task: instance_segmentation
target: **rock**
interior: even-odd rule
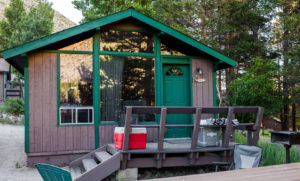
[[[202,174],[206,172],[201,168],[199,169],[197,169],[197,173],[200,174]]]

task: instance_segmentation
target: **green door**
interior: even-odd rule
[[[190,99],[190,80],[189,65],[173,64],[164,64],[163,67],[163,106],[174,106],[178,107],[185,106],[191,106]],[[166,124],[191,124],[191,116],[184,114],[168,114],[167,117]],[[165,137],[170,138],[191,137],[191,128],[168,128]]]

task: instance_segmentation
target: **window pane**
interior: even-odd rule
[[[61,106],[88,106],[93,105],[93,100],[92,89],[93,85],[92,74],[92,66],[93,62],[92,55],[70,54],[61,54],[60,57],[60,102]]]
[[[77,112],[77,117],[78,123],[92,123],[93,118],[92,109],[78,109]]]
[[[60,49],[61,50],[79,51],[93,51],[93,39],[92,37],[87,39],[86,39],[78,42],[74,44],[70,45]]]
[[[61,117],[61,123],[63,124],[70,123],[74,123],[75,121],[75,112],[74,114],[73,109],[60,109]],[[73,112],[73,116],[72,114]]]
[[[151,53],[155,52],[154,51],[153,36],[151,33],[139,32],[129,32],[123,31],[107,30],[109,31],[105,31],[101,32],[101,37],[100,41],[101,51],[109,51],[128,52]]]
[[[154,69],[154,58],[134,57],[112,56],[106,56],[100,55],[100,89],[101,101],[100,105],[101,109],[101,121],[114,121],[123,122],[125,117],[125,106],[155,106]]]
[[[186,55],[178,51],[173,49],[166,45],[162,43],[161,44],[161,54],[164,55],[181,55],[183,56]]]

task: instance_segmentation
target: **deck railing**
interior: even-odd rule
[[[233,129],[246,130],[248,131],[248,145],[257,145],[258,140],[259,136],[260,126],[262,121],[264,108],[260,107],[163,107],[141,106],[136,106],[132,107],[128,106],[126,108],[125,124],[124,135],[123,147],[123,151],[128,151],[129,147],[129,136],[132,127],[155,127],[159,128],[159,135],[157,147],[158,152],[164,149],[163,145],[165,133],[167,128],[176,127],[193,127],[191,146],[191,150],[196,149],[201,117],[204,114],[227,114],[227,124],[223,126],[207,125],[201,125],[201,127],[222,127],[222,144],[221,146],[225,148],[229,146],[230,136],[233,130]],[[160,125],[131,125],[131,120],[132,114],[160,114]],[[193,114],[194,118],[193,125],[166,125],[166,118],[167,114]],[[235,114],[248,114],[255,113],[256,115],[256,119],[255,123],[241,123],[237,126],[232,126],[232,121],[235,117]]]
[[[178,127],[188,127],[193,128],[191,146],[189,150],[183,150],[184,153],[190,153],[189,157],[191,164],[197,163],[197,159],[199,159],[199,152],[204,151],[200,148],[197,148],[197,142],[200,125],[201,116],[204,114],[227,114],[227,124],[218,127],[222,128],[222,144],[220,149],[216,148],[209,150],[216,151],[224,151],[225,155],[228,154],[229,149],[230,136],[233,131],[233,129],[246,130],[248,131],[248,145],[257,145],[259,137],[260,126],[262,121],[264,108],[260,107],[161,107],[139,106],[132,107],[126,107],[125,125],[124,132],[124,136],[122,153],[122,163],[121,168],[123,169],[127,168],[127,164],[131,159],[131,153],[129,149],[129,137],[132,127],[159,128],[159,134],[157,146],[156,157],[156,167],[161,168],[166,157],[167,150],[164,150],[164,139],[165,133],[167,128]],[[131,120],[132,114],[160,114],[160,124],[146,125],[131,125]],[[194,114],[194,120],[192,125],[166,125],[166,118],[167,114]],[[232,126],[232,121],[235,117],[235,114],[244,114],[247,113],[256,113],[256,119],[255,123],[243,123],[236,126]],[[201,125],[201,127],[217,127],[214,125]]]

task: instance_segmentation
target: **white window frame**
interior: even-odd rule
[[[63,107],[63,106],[59,108],[59,119],[60,125],[88,125],[86,124],[90,125],[93,125],[94,123],[94,110],[92,106],[78,107]],[[78,111],[79,109],[83,109],[92,110],[92,122],[84,123],[78,123]],[[74,109],[75,111],[75,122],[69,123],[62,123],[61,120],[61,110],[64,109],[68,109],[72,110],[72,122],[74,118],[73,117]]]

